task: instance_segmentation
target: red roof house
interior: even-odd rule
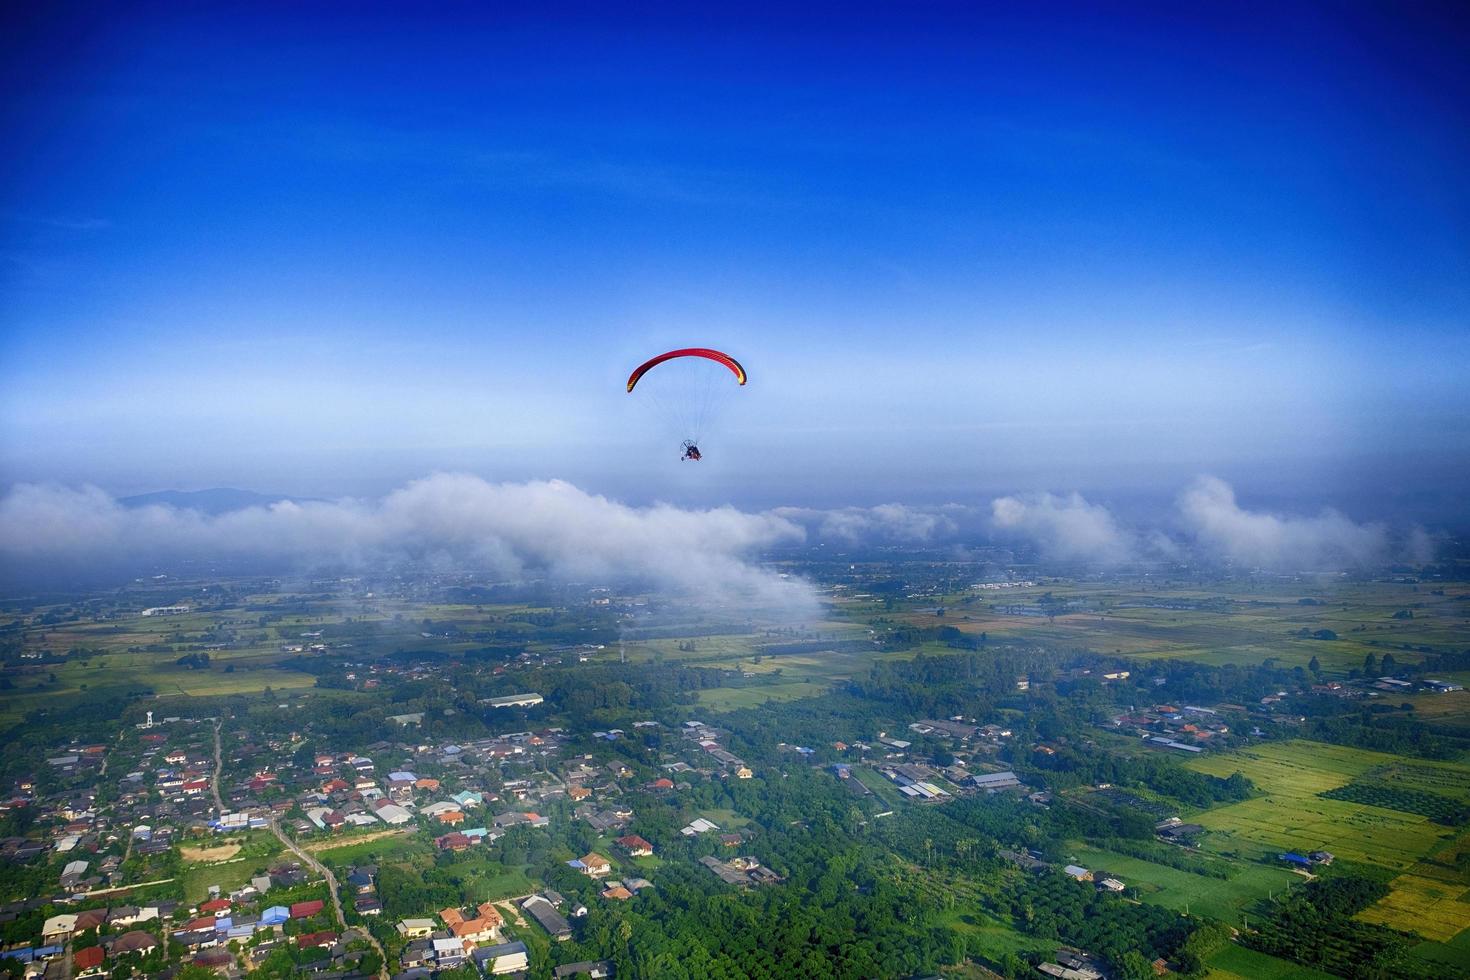
[[[104,960],[104,954],[101,946],[94,946],[76,951],[73,955],[73,962],[76,969],[80,971],[99,968]]]

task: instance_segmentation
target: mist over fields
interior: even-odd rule
[[[1140,562],[1180,561],[1288,571],[1351,570],[1395,560],[1428,561],[1434,557],[1435,538],[1418,526],[1359,521],[1328,507],[1305,513],[1277,513],[1243,506],[1228,482],[1203,475],[1181,489],[1173,506],[1148,524],[1126,519],[1079,493],[1022,493],[929,507],[892,503],[868,507],[741,509],[730,507],[632,506],[559,480],[496,484],[473,475],[441,473],[415,480],[377,499],[291,500],[228,492],[153,496],[120,501],[94,486],[19,484],[0,499],[0,570],[9,582],[99,580],[142,574],[182,562],[243,561],[262,570],[293,571],[373,568],[407,560],[443,570],[471,569],[502,578],[545,577],[560,581],[640,579],[677,594],[806,606],[815,600],[805,583],[770,572],[758,562],[763,551],[797,545],[938,547],[985,543],[1019,547],[1043,559],[1111,566]]]

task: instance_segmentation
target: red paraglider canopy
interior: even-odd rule
[[[645,373],[657,365],[669,360],[682,357],[701,357],[720,363],[732,371],[740,385],[746,385],[747,377],[745,370],[735,359],[720,351],[706,348],[687,348],[670,351],[652,358],[635,369],[628,379],[627,390],[630,394],[635,386]]]

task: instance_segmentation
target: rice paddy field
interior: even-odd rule
[[[1222,776],[1241,770],[1263,791],[1259,797],[1199,814],[1190,818],[1213,831],[1205,846],[1212,850],[1230,849],[1268,859],[1273,852],[1325,850],[1384,878],[1390,886],[1390,894],[1358,915],[1364,920],[1415,934],[1428,941],[1414,951],[1417,956],[1470,967],[1470,847],[1470,828],[1443,826],[1423,816],[1369,804],[1323,799],[1319,794],[1345,785],[1376,782],[1464,799],[1470,792],[1470,765],[1434,762],[1299,740],[1191,760],[1191,768]]]
[[[1021,638],[1145,658],[1180,658],[1208,664],[1256,664],[1270,658],[1285,666],[1305,665],[1315,656],[1329,676],[1362,666],[1366,654],[1391,652],[1402,662],[1418,661],[1425,653],[1419,648],[1460,649],[1470,628],[1470,595],[1460,586],[1436,590],[1411,582],[1349,582],[1326,576],[1302,576],[1293,580],[1231,581],[1207,588],[1187,582],[1143,581],[1132,583],[1054,581],[1000,592],[959,594],[940,598],[946,609],[945,617],[934,615],[935,601],[901,612],[904,621],[926,626],[948,625],[998,638]],[[1299,635],[1326,629],[1338,635],[1336,640],[1321,640]],[[1048,595],[1062,614],[1049,615],[1039,601]],[[854,613],[869,611],[861,603],[852,603]]]
[[[1263,745],[1247,751],[1207,756],[1189,761],[1189,767],[1223,777],[1239,770],[1264,791],[1262,796],[1199,814],[1192,819],[1210,829],[1230,834],[1235,840],[1256,845],[1258,849],[1302,852],[1326,850],[1343,859],[1401,872],[1456,837],[1455,831],[1421,816],[1370,805],[1321,798],[1318,794],[1341,787],[1380,765],[1410,762],[1392,755],[1314,742],[1296,740]],[[1463,771],[1470,780],[1470,767],[1445,766],[1447,771]]]

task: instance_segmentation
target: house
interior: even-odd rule
[[[399,934],[410,939],[426,937],[432,934],[436,930],[436,925],[432,919],[422,918],[403,919],[396,927]]]
[[[472,847],[476,841],[472,838],[459,832],[452,832],[435,839],[435,845],[439,850],[462,851]]]
[[[110,951],[113,956],[135,953],[141,953],[145,954],[160,945],[158,939],[147,931],[135,930],[123,934],[112,941]]]
[[[618,838],[616,842],[630,857],[641,857],[652,856],[653,848],[650,842],[638,835],[634,834]]]
[[[322,912],[324,908],[324,900],[311,900],[291,904],[290,909],[290,918],[295,919],[309,918]]]
[[[1305,868],[1309,868],[1312,863],[1308,857],[1292,852],[1289,852],[1278,855],[1280,860],[1296,867]]]
[[[611,864],[610,860],[594,852],[590,852],[579,859],[568,863],[589,877],[598,878],[611,872]]]
[[[108,917],[108,908],[102,908],[88,910],[78,913],[73,928],[75,932],[81,932],[90,929],[95,929],[105,924]],[[228,908],[228,902],[225,907]]]
[[[373,876],[369,871],[359,868],[354,868],[347,877],[347,884],[354,892],[360,895],[373,891]]]
[[[291,918],[290,910],[287,907],[278,905],[270,907],[264,910],[261,915],[261,923],[265,926],[274,926],[283,924]]]
[[[409,942],[400,955],[400,965],[411,971],[424,970],[423,976],[431,976],[431,968],[434,964],[435,958],[432,940],[427,938],[419,938]]]
[[[521,902],[521,908],[529,914],[556,940],[563,941],[570,939],[573,933],[569,923],[556,909],[548,899],[540,895],[534,895]]]
[[[602,898],[611,900],[624,901],[631,899],[634,895],[621,882],[613,882],[600,893]]]
[[[499,930],[499,922],[494,922],[487,918],[478,917],[464,920],[450,927],[450,931],[455,937],[467,942],[472,942],[478,944],[497,941],[500,937]]]
[[[969,781],[972,786],[989,792],[1016,787],[1020,785],[1020,780],[1012,770],[998,773],[976,774],[971,776]]]
[[[105,958],[103,949],[99,946],[94,946],[76,951],[73,955],[73,964],[77,977],[87,976],[100,972]]]
[[[457,938],[432,939],[432,947],[436,963],[441,970],[452,969],[462,963],[465,957],[463,941]]]
[[[59,914],[45,920],[42,931],[42,938],[47,941],[69,938],[74,930],[77,918],[76,914]]]
[[[481,971],[490,975],[496,975],[520,972],[528,969],[527,946],[521,940],[498,945],[478,948],[473,951],[472,957],[476,965]]]
[[[1080,881],[1092,881],[1094,876],[1090,870],[1076,865],[1066,865],[1063,869],[1064,873],[1075,880]]]
[[[219,972],[225,972],[235,966],[235,954],[228,949],[211,947],[200,951],[194,958],[192,962],[197,965]]]
[[[378,802],[374,811],[378,819],[392,826],[406,824],[412,820],[412,814],[402,807],[384,798]]]
[[[583,961],[563,965],[555,968],[552,975],[558,980],[567,980],[578,977],[585,976],[595,980],[605,980],[614,976],[614,965],[609,961]]]
[[[493,708],[518,707],[530,707],[541,704],[544,700],[539,693],[527,693],[523,694],[500,697],[481,699],[481,703]]]
[[[1191,840],[1204,833],[1205,829],[1202,825],[1191,823],[1178,822],[1176,817],[1176,822],[1158,829],[1157,832],[1159,836],[1173,842],[1178,843]]]
[[[1097,882],[1099,890],[1103,890],[1116,893],[1120,893],[1124,891],[1126,887],[1123,882],[1115,878],[1110,877],[1106,877]]]
[[[1334,861],[1334,854],[1322,850],[1318,850],[1310,853],[1308,857],[1314,864],[1329,865]]]
[[[696,819],[679,831],[682,835],[691,837],[708,832],[720,830],[719,826],[702,817]]]

